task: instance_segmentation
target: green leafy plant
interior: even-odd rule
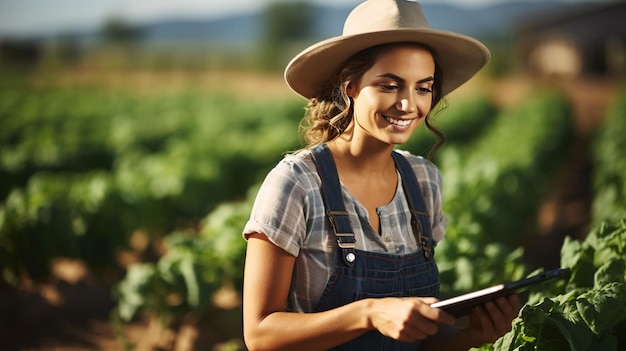
[[[441,276],[443,297],[448,297],[507,281],[519,279],[527,273],[523,258],[520,239],[529,228],[527,224],[533,218],[550,180],[549,176],[564,160],[565,151],[569,147],[573,130],[570,106],[558,92],[550,91],[533,97],[521,105],[501,113],[474,142],[459,146],[452,145],[442,151],[439,162],[443,178],[444,210],[450,222],[445,238],[437,247],[437,257]]]
[[[528,303],[522,309],[518,318],[514,320],[512,330],[494,344],[485,346],[480,350],[572,350],[576,351],[611,350],[621,350],[626,345],[623,332],[626,324],[626,218],[616,222],[603,222],[593,229],[583,242],[567,238],[561,250],[562,266],[571,267],[573,273],[566,284],[553,284],[542,290],[533,292]]]
[[[626,185],[626,169],[620,155],[624,145],[624,129],[626,125],[622,112],[626,106],[626,96],[623,91],[609,110],[605,122],[593,140],[594,184],[593,214],[595,225],[583,241],[566,237],[561,249],[561,266],[570,267],[572,273],[569,281],[546,285],[540,290],[534,290],[519,316],[513,323],[513,330],[493,344],[483,346],[481,350],[616,350],[626,349],[626,204],[623,196],[619,196]]]
[[[219,206],[206,217],[200,230],[197,234],[178,232],[171,233],[165,237],[166,252],[156,263],[142,263],[131,265],[124,279],[118,283],[114,290],[118,303],[116,308],[122,321],[129,321],[144,312],[167,323],[190,313],[204,314],[216,309],[213,299],[218,290],[228,285],[237,292],[241,292],[246,244],[241,235],[241,231],[248,217],[251,206],[251,201],[225,203]]]
[[[299,141],[295,131],[303,110],[301,100],[241,102],[236,97],[185,90],[144,94],[124,89],[113,91],[93,86],[73,87],[19,83],[9,85],[0,81],[0,248],[0,279],[16,286],[24,276],[38,281],[49,276],[50,261],[58,257],[70,257],[84,260],[92,271],[114,270],[114,277],[122,274],[116,255],[119,250],[126,249],[130,235],[139,230],[148,233],[152,242],[158,241],[163,235],[197,226],[197,221],[223,202],[242,198],[249,187],[259,181],[285,150],[297,148]]]
[[[597,222],[607,219],[615,220],[626,217],[626,158],[622,155],[626,149],[626,119],[626,89],[619,93],[607,112],[604,122],[594,137],[593,142],[593,184],[595,192],[593,206],[593,219]]]

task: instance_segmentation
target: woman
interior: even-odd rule
[[[268,175],[259,192],[250,218],[243,233],[248,242],[244,280],[244,336],[249,350],[464,350],[493,341],[508,331],[520,308],[518,297],[502,298],[471,311],[468,328],[457,328],[453,317],[441,310],[431,307],[439,293],[439,278],[434,258],[434,245],[444,237],[446,221],[441,209],[441,177],[436,167],[425,159],[394,150],[394,146],[404,144],[423,121],[430,129],[429,113],[444,96],[469,79],[488,62],[489,52],[479,41],[460,35],[430,29],[417,2],[398,0],[369,0],[356,7],[347,18],[342,36],[325,40],[306,49],[292,60],[286,68],[285,78],[292,89],[309,100],[304,122],[308,147],[283,159]]]

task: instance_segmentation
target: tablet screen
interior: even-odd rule
[[[525,290],[535,285],[556,279],[567,279],[570,275],[570,268],[560,268],[552,270],[536,274],[536,275],[513,282],[500,284],[487,288],[479,290],[448,299],[437,302],[430,306],[434,308],[440,308],[457,318],[469,314],[471,309],[486,302],[502,296],[508,296]]]

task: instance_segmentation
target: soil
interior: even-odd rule
[[[36,351],[58,351],[125,350],[125,341],[133,346],[135,351],[238,350],[244,350],[239,322],[241,314],[240,297],[227,289],[218,297],[217,304],[224,307],[212,311],[203,317],[189,315],[164,327],[159,321],[153,318],[145,318],[122,324],[124,338],[119,338],[110,319],[110,313],[115,304],[111,296],[112,285],[94,277],[80,260],[59,259],[52,263],[52,274],[47,282],[34,284],[25,281],[19,289],[6,286],[0,287],[0,351]]]
[[[111,285],[90,273],[81,262],[69,260],[58,260],[53,263],[53,274],[47,282],[39,284],[25,283],[18,289],[7,286],[0,286],[0,351],[26,350],[41,351],[124,350],[123,345],[118,339],[109,318],[114,302],[110,294]],[[616,83],[597,79],[584,79],[575,81],[555,82],[573,102],[576,118],[576,139],[571,148],[568,161],[557,174],[551,192],[547,194],[537,220],[538,231],[525,247],[527,259],[533,265],[549,268],[559,265],[559,251],[565,235],[582,238],[589,229],[592,192],[591,183],[590,139],[603,117],[607,105],[615,92]],[[241,327],[236,316],[240,315],[240,301],[235,298],[236,302],[204,319],[192,316],[178,322],[175,330],[164,329],[154,320],[147,318],[124,324],[123,329],[130,343],[135,345],[135,350],[231,350],[244,349],[241,339]],[[537,83],[525,78],[509,78],[497,82],[493,88],[493,99],[503,107],[518,103]]]

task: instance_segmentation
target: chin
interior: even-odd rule
[[[391,141],[387,142],[392,145],[401,145],[407,143],[409,139],[407,138],[405,139],[400,139],[402,140],[396,139],[392,139]]]

